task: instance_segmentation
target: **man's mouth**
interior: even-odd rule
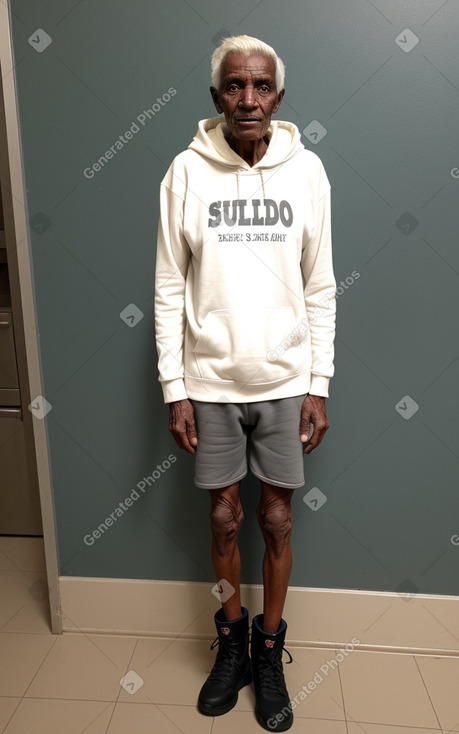
[[[257,117],[245,117],[241,118],[236,118],[235,121],[240,124],[252,124],[261,122],[261,119]]]

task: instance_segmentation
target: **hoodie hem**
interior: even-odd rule
[[[242,384],[237,382],[210,380],[185,376],[185,388],[189,398],[204,402],[237,403],[243,403],[265,401],[298,396],[309,392],[310,384],[310,373],[306,372],[287,380],[257,385]]]

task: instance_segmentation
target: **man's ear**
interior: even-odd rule
[[[223,110],[219,101],[219,95],[218,91],[215,87],[211,86],[210,91],[214,105],[218,113],[220,114],[224,111]]]
[[[273,113],[276,113],[280,107],[285,92],[285,88],[283,89],[282,89],[278,96],[278,98],[275,106],[273,110]]]

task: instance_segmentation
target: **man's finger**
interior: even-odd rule
[[[301,416],[299,429],[300,433],[300,439],[302,443],[307,442],[311,437],[312,430],[313,426],[313,420],[311,411],[304,405],[303,406]]]
[[[195,454],[195,447],[198,443],[196,426],[192,404],[187,398],[186,400],[177,401],[170,404],[170,412],[169,429],[180,448],[185,450],[190,453]]]
[[[195,450],[191,444],[188,436],[187,431],[172,431],[173,436],[180,448],[185,450],[190,453],[195,454]],[[196,436],[194,437],[195,445],[197,444],[197,440]]]
[[[308,399],[308,395],[303,402],[301,410],[300,423],[299,427],[300,437],[300,441],[305,444],[308,440],[308,435],[310,432],[310,426],[312,419],[312,411],[310,406],[310,402]]]
[[[183,447],[186,451],[192,454],[195,454],[196,452],[194,447],[192,446],[187,437],[184,440]]]
[[[195,453],[191,446],[189,442],[186,428],[182,429],[175,425],[173,421],[169,425],[169,430],[173,436],[174,439],[180,448],[188,451],[191,453]]]
[[[317,430],[314,430],[314,431],[310,439],[306,444],[304,448],[304,452],[302,453],[308,454],[312,452],[320,443],[322,439],[322,438]]]
[[[198,442],[196,427],[194,421],[192,425],[187,423],[186,437],[189,448],[187,450],[194,454],[195,452],[194,447],[196,447]]]
[[[300,426],[300,439],[302,443],[308,442],[311,438],[313,434],[312,433],[314,427],[308,416],[308,421],[301,421]]]
[[[304,453],[308,454],[312,452],[322,441],[326,431],[328,428],[328,424],[319,425],[315,424],[313,433],[304,450]]]

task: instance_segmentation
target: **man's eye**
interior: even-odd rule
[[[259,88],[260,91],[263,92],[269,92],[269,87],[266,85],[261,85]]]
[[[228,86],[228,91],[233,92],[238,90],[238,86],[236,84],[232,84]]]

